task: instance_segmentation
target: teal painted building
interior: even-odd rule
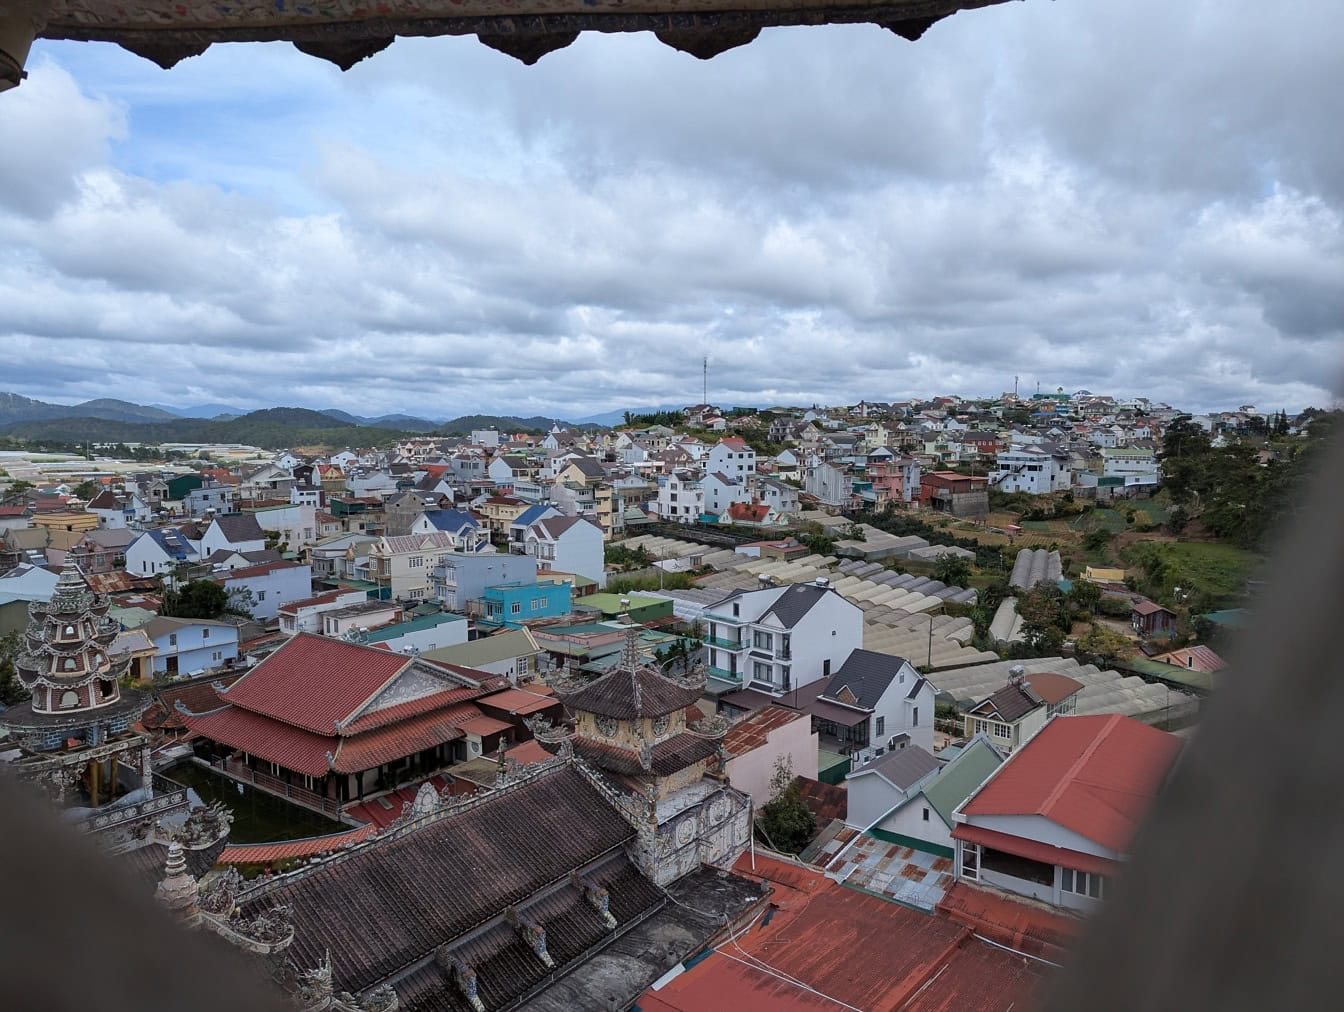
[[[485,588],[481,597],[474,603],[478,624],[506,627],[519,625],[530,620],[568,616],[571,610],[571,586],[567,583],[511,583]]]

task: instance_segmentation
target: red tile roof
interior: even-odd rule
[[[364,646],[300,632],[231,686],[224,700],[319,734],[333,735],[339,722],[349,717],[410,662],[408,658]]]
[[[1144,600],[1133,604],[1132,610],[1140,615],[1145,616],[1164,612],[1168,614],[1175,614],[1168,609],[1152,601]]]
[[[485,708],[494,709],[511,714],[526,715],[557,706],[559,701],[552,697],[521,689],[510,688],[478,698],[479,705]]]
[[[226,846],[218,859],[218,863],[231,865],[262,864],[313,856],[341,848],[347,845],[360,842],[374,834],[379,827],[372,825],[365,825],[357,828],[324,836],[282,842]]]
[[[534,739],[530,739],[507,750],[505,756],[522,765],[528,765],[550,761],[554,757],[548,752]]]
[[[731,519],[753,522],[761,522],[766,518],[770,510],[769,505],[758,503],[734,503],[729,506],[728,512]]]
[[[1025,680],[1034,692],[1048,705],[1056,705],[1083,688],[1082,684],[1073,678],[1054,672],[1036,672],[1025,675]]]
[[[402,703],[377,709],[363,714],[350,723],[341,727],[340,734],[347,736],[357,735],[417,715],[456,704],[473,700],[480,696],[481,690],[468,687],[450,688]]]
[[[724,737],[724,749],[730,756],[737,756],[766,744],[769,732],[797,721],[810,719],[806,713],[776,705],[770,705],[749,715],[731,727]]]
[[[352,737],[340,739],[331,768],[338,772],[349,773],[372,768],[463,737],[462,726],[481,716],[479,710],[473,703],[463,703],[428,713]]]
[[[1011,756],[962,808],[965,815],[1040,815],[1115,852],[1124,853],[1135,830],[1180,751],[1181,739],[1121,715],[1097,716],[1058,716],[1050,720],[1028,743]]]
[[[464,733],[473,735],[483,738],[502,732],[512,730],[513,724],[483,715],[479,715],[462,722],[458,725]]]
[[[300,729],[266,716],[236,707],[227,707],[219,711],[186,717],[185,721],[190,730],[201,736],[277,764],[287,769],[312,776],[323,776],[330,770],[326,755],[338,744],[338,739]]]

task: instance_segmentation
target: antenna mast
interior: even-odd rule
[[[707,381],[708,359],[706,355],[702,361],[702,404],[708,405],[707,396]]]

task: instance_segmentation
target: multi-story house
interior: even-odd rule
[[[466,511],[450,509],[440,509],[426,512],[417,518],[411,526],[411,536],[442,534],[452,539],[454,549],[462,551],[491,551],[488,531],[482,528],[476,518]]]
[[[603,535],[600,527],[592,518],[559,516],[543,519],[532,524],[526,531],[524,541],[526,553],[536,559],[538,572],[553,571],[578,575],[596,581],[601,588],[606,586]]]
[[[670,473],[660,485],[656,507],[659,516],[665,520],[683,523],[694,523],[705,512],[704,489],[701,479],[696,472],[686,470]]]
[[[727,512],[734,504],[751,502],[753,497],[748,478],[734,478],[722,472],[710,469],[706,474],[702,482],[704,512],[718,516]]]
[[[1123,477],[1127,485],[1157,483],[1159,474],[1159,466],[1155,452],[1150,449],[1127,447],[1125,448],[1105,448],[1101,451],[1104,477]]]
[[[285,603],[278,607],[278,617],[281,632],[291,636],[301,632],[320,634],[322,629],[321,616],[323,612],[344,609],[364,602],[368,598],[363,590],[334,590],[301,600]]]
[[[709,453],[705,466],[707,473],[720,473],[730,480],[746,486],[756,472],[756,453],[741,437],[732,436],[720,440]]]
[[[536,558],[531,555],[499,552],[485,553],[450,551],[439,555],[430,577],[433,597],[446,609],[452,611],[465,611],[468,602],[482,597],[487,588],[498,585],[535,582],[538,565]]]
[[[200,539],[200,553],[203,558],[221,549],[226,549],[247,552],[263,550],[266,546],[264,533],[255,515],[250,513],[221,516],[213,518]]]
[[[829,587],[824,578],[815,583],[736,592],[703,610],[710,675],[725,689],[733,687],[747,688],[777,698],[832,675],[852,652],[862,646],[862,610]]]
[[[1015,444],[997,454],[997,469],[991,476],[991,484],[1000,491],[1042,494],[1069,489],[1073,483],[1069,452],[1049,444],[1021,445]]]
[[[368,551],[367,570],[362,574],[358,566],[353,574],[376,584],[382,597],[384,588],[391,600],[425,600],[433,595],[432,574],[440,558],[459,549],[458,543],[452,535],[441,532],[400,537],[385,536],[377,539]]]

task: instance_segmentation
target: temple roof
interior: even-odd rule
[[[511,990],[515,999],[525,993],[530,977],[544,978],[545,967],[508,963],[521,957],[517,950],[507,953],[509,938],[489,935],[491,921],[512,907],[542,923],[558,960],[574,958],[575,940],[584,950],[610,933],[589,930],[602,923],[596,912],[574,905],[569,875],[599,861],[626,882],[611,892],[611,909],[621,921],[620,902],[633,895],[636,909],[646,909],[658,900],[654,887],[631,869],[621,849],[634,835],[633,829],[571,763],[545,768],[517,785],[476,797],[459,810],[434,815],[269,884],[243,898],[245,917],[282,903],[292,905],[296,937],[288,955],[300,966],[318,966],[329,949],[337,988],[361,991],[391,977],[403,997],[430,988],[446,989],[441,1007],[455,1007],[452,977],[433,957],[443,947],[476,971],[480,985]],[[537,906],[555,902],[565,909]]]
[[[573,748],[586,762],[620,775],[644,775],[669,776],[717,754],[721,740],[687,732],[683,732],[652,745],[646,758],[638,751],[580,736],[572,738]]]
[[[682,710],[703,696],[703,686],[689,686],[661,674],[648,666],[630,667],[623,664],[577,689],[560,695],[570,710],[626,720],[667,715]]]

